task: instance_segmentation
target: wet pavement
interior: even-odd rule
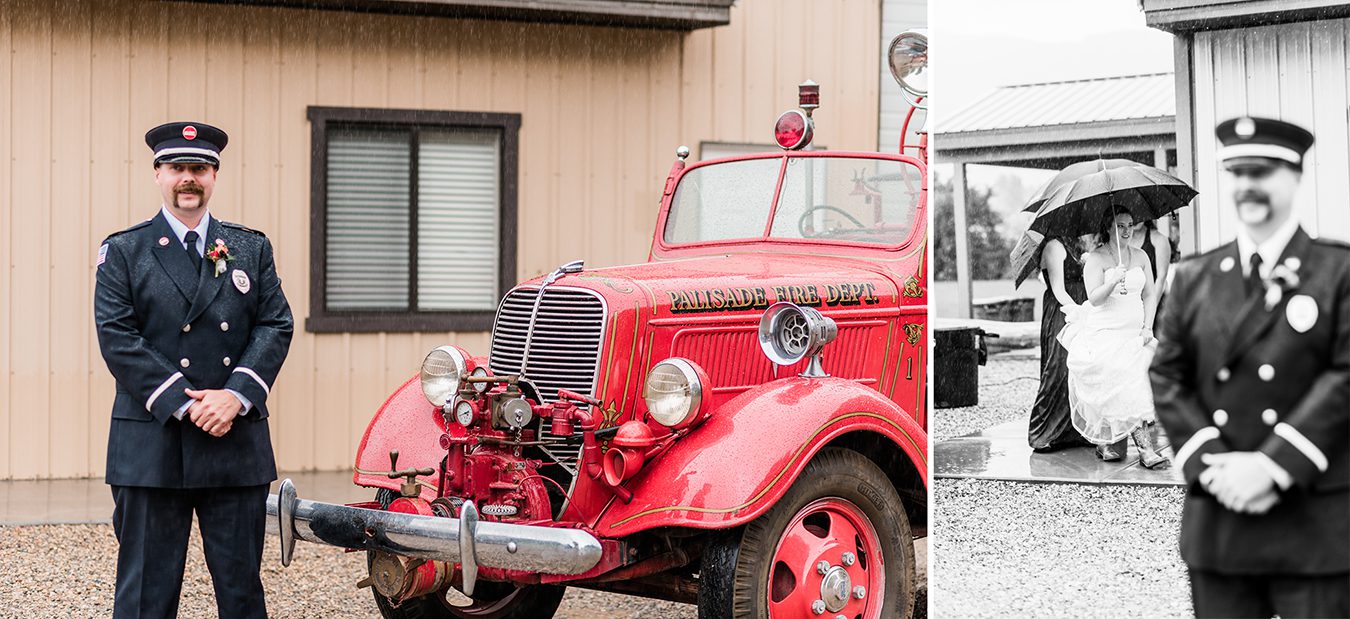
[[[1026,442],[1026,422],[1021,419],[1000,424],[982,431],[945,440],[935,445],[934,476],[940,478],[966,478],[1010,481],[1177,486],[1184,485],[1179,472],[1173,469],[1155,470],[1146,469],[1139,464],[1137,448],[1130,444],[1126,458],[1117,462],[1104,462],[1096,458],[1095,451],[1092,447],[1071,448],[1049,453],[1034,453]],[[1167,445],[1167,438],[1154,425],[1154,443],[1160,447]],[[1168,447],[1160,452],[1171,460],[1172,450]]]

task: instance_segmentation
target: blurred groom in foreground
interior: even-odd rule
[[[1158,416],[1176,448],[1175,462],[1187,485],[1180,537],[1181,553],[1189,571],[1197,617],[1350,617],[1350,245],[1310,237],[1299,224],[1293,205],[1312,135],[1301,127],[1278,120],[1242,117],[1218,125],[1218,157],[1231,182],[1233,206],[1240,224],[1236,240],[1179,264],[1161,317],[1160,342],[1150,371]]]

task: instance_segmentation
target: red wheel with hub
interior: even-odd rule
[[[853,451],[834,449],[823,451],[808,465],[794,485],[774,507],[741,530],[734,531],[712,542],[705,551],[700,574],[699,610],[702,619],[747,618],[824,618],[871,619],[912,616],[914,595],[914,563],[912,535],[903,505],[885,474],[871,461]]]

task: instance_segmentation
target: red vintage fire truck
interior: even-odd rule
[[[927,524],[926,345],[926,146],[901,144],[901,154],[808,151],[820,88],[809,81],[800,87],[800,107],[779,117],[774,134],[783,151],[687,164],[683,146],[663,188],[656,232],[646,264],[587,270],[579,260],[509,290],[500,305],[486,355],[448,344],[430,351],[416,375],[391,395],[369,423],[356,459],[354,483],[377,490],[369,503],[338,505],[303,500],[288,479],[269,500],[288,565],[297,539],[368,552],[369,573],[357,584],[370,587],[383,617],[552,617],[567,585],[697,603],[701,617],[908,617],[913,611],[916,584],[913,541]],[[891,65],[915,108],[925,94],[910,84],[926,67],[927,36],[911,30],[891,44]]]

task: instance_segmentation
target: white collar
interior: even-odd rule
[[[162,205],[161,210],[164,217],[175,234],[180,244],[186,249],[185,236],[189,230],[185,224],[179,220],[167,210],[167,207]],[[208,210],[194,230],[198,233],[198,246],[199,253],[203,253],[210,221],[211,217]]]
[[[1258,245],[1247,233],[1245,228],[1239,230],[1237,237],[1238,249],[1244,276],[1248,275],[1251,256],[1255,253],[1262,257],[1261,276],[1267,279],[1286,248],[1299,229],[1299,223],[1296,217],[1292,216],[1265,241]]]

